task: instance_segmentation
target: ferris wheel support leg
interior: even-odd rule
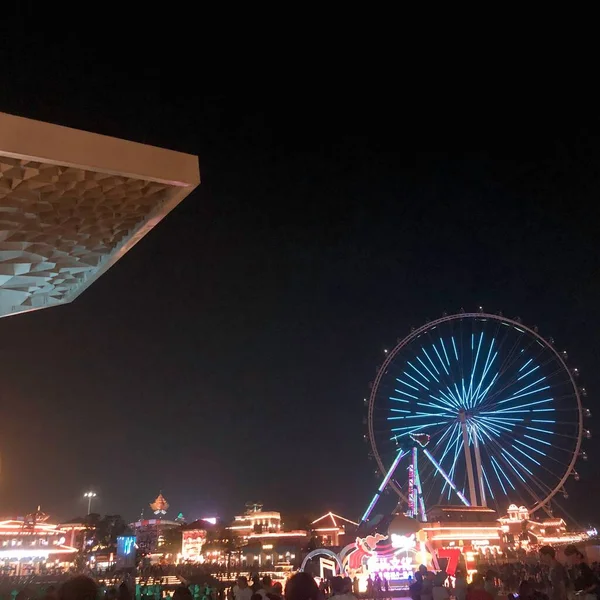
[[[427,457],[436,469],[442,476],[451,488],[453,489],[465,506],[471,506],[471,505],[465,496],[459,491],[454,483],[448,475],[441,466],[427,449],[423,449],[423,452]]]
[[[418,511],[418,499],[419,495],[418,492],[417,479],[418,475],[417,454],[417,447],[413,447],[412,452],[413,481],[413,518],[417,519]]]
[[[473,506],[477,506],[477,499],[471,452],[469,441],[469,434],[467,428],[465,412],[464,410],[460,410],[459,415],[462,432],[466,466],[469,488],[471,504]]]
[[[487,502],[485,492],[483,475],[482,470],[481,457],[479,444],[477,434],[477,432],[474,432],[474,445],[475,461],[476,465],[479,488],[480,497],[481,501],[481,506],[487,507]]]
[[[391,479],[402,457],[407,453],[401,450],[398,454],[384,478],[374,497],[371,502],[368,506],[366,510],[361,519],[360,525],[367,521],[370,515],[381,495]]]
[[[418,468],[418,462],[415,462],[415,482],[417,490],[418,500],[420,519],[422,522],[426,522],[427,518],[425,505]]]

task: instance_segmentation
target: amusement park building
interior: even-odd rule
[[[317,538],[320,544],[325,547],[335,547],[345,545],[348,541],[346,539],[347,535],[354,534],[358,527],[358,523],[345,518],[330,511],[311,523],[311,533],[313,538]]]
[[[281,531],[281,516],[280,512],[274,511],[263,511],[260,503],[247,503],[245,514],[235,516],[233,522],[228,528],[233,536],[242,540],[248,540],[252,534],[267,533],[276,533]]]
[[[283,527],[280,511],[263,511],[261,504],[248,504],[245,513],[234,518],[230,525],[224,526],[218,523],[210,523],[202,519],[182,527],[182,560],[213,563],[222,566],[232,566],[239,565],[249,568],[271,569],[298,567],[311,541],[319,546],[338,547],[347,543],[346,537],[349,531],[353,535],[358,524],[350,520],[330,512],[313,521],[310,528],[287,530]]]
[[[139,547],[142,552],[153,554],[160,552],[165,540],[165,535],[167,531],[180,528],[182,524],[179,522],[157,517],[153,519],[146,519],[135,522],[129,525],[135,536]]]
[[[67,568],[71,566],[78,549],[69,545],[67,538],[68,533],[57,525],[48,522],[45,514],[43,519],[26,517],[13,518],[0,521],[0,571],[6,575],[14,575],[31,574]]]

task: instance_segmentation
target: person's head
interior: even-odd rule
[[[193,600],[193,596],[191,592],[188,587],[182,585],[177,587],[173,595],[173,600]]]
[[[129,589],[129,588],[125,582],[122,582],[118,589],[118,599],[121,600],[131,600],[131,593]]]
[[[455,578],[464,578],[465,576],[465,575],[463,571],[460,567],[456,569],[455,574]]]
[[[523,580],[520,585],[518,590],[519,598],[527,598],[532,596],[535,590],[533,586],[529,580]]]
[[[272,587],[273,590],[277,595],[282,596],[283,594],[283,588],[281,582],[275,582]]]
[[[485,581],[483,575],[479,573],[477,573],[473,575],[472,584],[473,588],[478,589],[483,589],[485,584]]]
[[[312,576],[305,572],[298,572],[289,578],[286,584],[285,591],[285,596],[286,600],[320,600],[321,596],[317,585]]]
[[[244,576],[240,576],[237,580],[237,584],[239,588],[244,589],[248,587],[248,581],[246,577]]]
[[[340,576],[335,576],[331,581],[331,587],[333,594],[343,594],[345,591],[345,584],[344,579]]]
[[[98,588],[95,582],[91,578],[84,576],[77,576],[63,583],[60,589],[59,596],[60,600],[96,600]]]
[[[549,546],[550,545],[545,545],[540,548],[539,553],[540,557],[540,561],[544,564],[550,564],[555,561],[556,553],[553,547]]]
[[[345,578],[344,576],[344,592],[347,593],[351,593],[352,591],[352,580],[350,577],[346,576]]]
[[[564,552],[566,559],[567,563],[571,566],[577,565],[581,564],[584,560],[584,556],[573,544],[565,546]]]
[[[272,587],[272,580],[270,576],[266,575],[262,577],[262,584],[265,589],[268,589]]]

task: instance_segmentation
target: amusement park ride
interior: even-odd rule
[[[401,504],[406,504],[410,515],[426,521],[425,506],[459,503],[465,506],[493,506],[498,510],[507,510],[507,497],[520,500],[532,513],[540,509],[551,515],[556,494],[567,496],[565,485],[570,476],[577,480],[576,462],[588,458],[581,449],[583,437],[592,437],[583,426],[584,417],[591,414],[581,406],[587,391],[577,385],[578,370],[568,368],[566,352],[557,352],[552,342],[519,322],[499,315],[465,312],[444,316],[413,331],[389,352],[374,381],[368,403],[368,437],[374,458],[385,477],[361,520],[366,523],[384,489],[390,487],[397,493]],[[400,467],[404,458],[412,459],[403,478]],[[419,472],[419,454],[427,459]]]
[[[391,544],[393,556],[408,561],[408,549],[417,555],[415,559],[435,565],[440,558],[483,551],[497,555],[506,551],[509,537],[514,547],[527,548],[528,541],[509,535],[511,518],[500,515],[519,514],[519,532],[534,512],[544,516],[534,521],[536,532],[565,532],[564,521],[552,517],[559,493],[567,499],[566,481],[579,479],[575,463],[588,459],[581,441],[592,436],[583,421],[591,413],[581,405],[587,391],[577,385],[578,369],[567,367],[567,354],[556,350],[552,339],[545,340],[537,331],[503,315],[480,312],[445,315],[414,330],[389,351],[374,380],[368,400],[367,439],[383,480],[363,515],[356,544],[342,551],[343,559],[373,544],[378,548]],[[372,516],[385,491],[393,491],[399,499],[391,517]],[[371,546],[370,562],[376,560],[377,549]],[[342,561],[341,568],[348,570],[349,561]]]

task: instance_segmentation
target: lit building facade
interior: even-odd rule
[[[59,524],[59,528],[64,531],[66,536],[68,545],[80,549],[84,547],[87,534],[94,531],[95,527],[86,523],[80,519],[75,519],[61,524]]]
[[[235,516],[233,522],[228,528],[233,536],[246,541],[252,533],[276,533],[281,531],[281,514],[276,511],[262,511],[262,504],[254,503],[248,503],[247,509],[243,515]]]
[[[137,541],[137,544],[141,552],[145,554],[155,554],[161,552],[161,548],[165,542],[165,533],[169,530],[181,528],[181,523],[159,518],[153,519],[141,520],[128,525],[133,531]]]
[[[513,504],[509,506],[507,515],[499,519],[502,535],[506,545],[519,545],[526,548],[530,545],[549,545],[572,544],[581,542],[589,537],[589,533],[582,531],[569,531],[563,518],[549,517],[538,520],[532,520],[526,507]]]
[[[459,564],[466,567],[469,572],[475,571],[478,562],[485,557],[501,556],[503,552],[501,547],[502,539],[496,511],[486,507],[435,506],[427,512],[428,522],[422,524],[421,531],[425,533],[428,547],[434,561],[441,568],[445,568],[452,575]]]
[[[44,520],[43,521],[18,518],[0,521],[0,571],[5,575],[21,575],[60,571],[67,569],[72,565],[78,549],[69,545],[67,541],[67,533],[57,525],[51,524]]]
[[[329,547],[336,547],[348,543],[343,537],[348,533],[354,533],[358,527],[358,523],[335,514],[330,511],[321,517],[315,520],[311,524],[311,532],[312,536],[317,538],[322,546]]]
[[[248,536],[247,544],[241,550],[241,564],[249,569],[273,570],[282,569],[287,566],[291,568],[300,566],[303,551],[310,539],[310,533],[305,530],[296,530],[292,531],[282,531],[270,533],[255,533]]]

